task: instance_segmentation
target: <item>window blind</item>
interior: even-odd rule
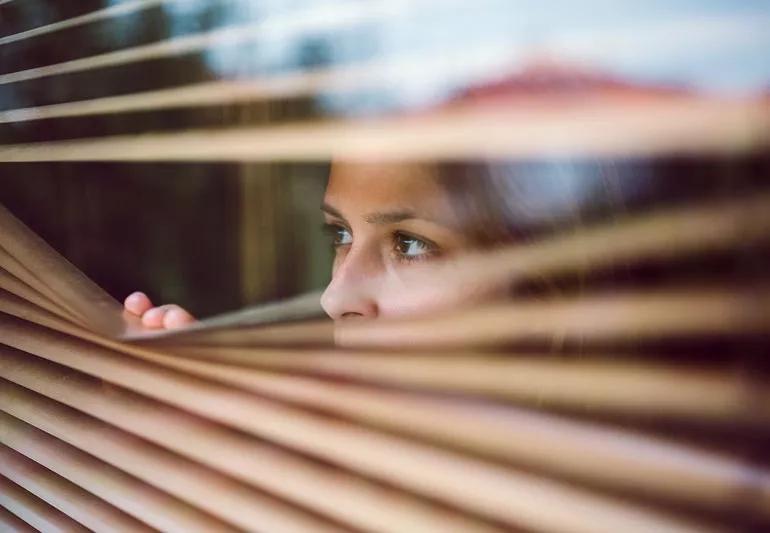
[[[768,379],[770,200],[767,184],[770,107],[766,67],[752,67],[750,77],[726,66],[753,64],[766,43],[767,10],[748,8],[725,14],[715,2],[699,14],[640,7],[610,13],[601,24],[561,3],[554,10],[526,2],[281,2],[138,0],[53,5],[30,0],[0,0],[0,158],[3,180],[22,179],[31,171],[101,173],[105,162],[119,167],[184,172],[190,164],[239,165],[349,160],[444,161],[620,160],[632,165],[665,158],[726,163],[739,191],[636,210],[553,230],[526,242],[467,255],[452,265],[459,280],[498,280],[519,288],[550,278],[582,290],[499,302],[412,318],[334,325],[320,312],[317,293],[202,320],[183,331],[148,332],[112,297],[6,209],[0,206],[0,525],[12,531],[480,531],[609,532],[762,530],[770,524],[770,387]],[[604,273],[622,268],[652,270],[647,286],[603,287]],[[680,46],[684,27],[694,41],[709,29],[708,48],[681,47],[679,62],[658,52]],[[656,269],[684,272],[674,284],[656,283]],[[701,265],[735,263],[734,276]],[[703,50],[718,50],[701,70]]]

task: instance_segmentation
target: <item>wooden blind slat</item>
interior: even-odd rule
[[[120,65],[153,59],[176,56],[201,51],[220,44],[232,45],[262,40],[270,41],[279,38],[286,39],[294,32],[334,31],[370,20],[376,20],[393,13],[387,2],[378,2],[345,2],[317,7],[298,12],[283,13],[267,17],[263,20],[255,23],[221,28],[201,33],[174,38],[159,42],[45,66],[0,75],[0,85],[69,73]]]
[[[383,427],[413,437],[431,440],[444,445],[503,460],[579,476],[587,480],[640,490],[655,496],[701,504],[709,508],[723,507],[729,510],[736,505],[735,495],[745,491],[758,494],[758,512],[770,515],[770,471],[746,464],[731,457],[702,452],[697,449],[631,432],[622,432],[588,422],[571,422],[566,419],[523,410],[513,406],[495,407],[460,400],[454,401],[398,391],[389,391],[363,385],[333,383],[321,379],[278,374],[274,372],[191,360],[144,350],[135,350],[133,354],[165,366],[255,392],[261,395],[289,401],[309,409],[322,409],[365,426]]]
[[[42,26],[7,36],[0,37],[0,46],[5,44],[22,40],[68,28],[86,24],[105,19],[126,15],[154,5],[162,4],[171,0],[133,0],[124,2],[82,15]],[[6,3],[11,0],[3,0],[0,4]]]
[[[679,101],[645,102],[631,107],[625,103],[608,101],[595,105],[584,105],[542,113],[513,108],[502,109],[454,110],[424,115],[377,119],[339,120],[305,124],[229,129],[194,130],[175,133],[152,133],[91,139],[0,146],[0,162],[68,161],[322,161],[332,159],[403,161],[447,159],[461,160],[535,157],[539,155],[633,157],[667,154],[694,155],[705,152],[722,155],[749,153],[766,145],[766,126],[770,118],[770,108],[746,102],[725,103],[717,107],[706,101]],[[604,128],[608,121],[614,122],[615,129]]]
[[[239,529],[252,529],[255,523],[269,524],[277,531],[334,531],[321,519],[315,519],[298,509],[283,505],[244,485],[173,453],[21,387],[4,381],[1,395],[9,402],[4,410],[20,420],[66,442],[69,446],[7,416],[1,420],[4,442],[24,453],[29,453],[92,488],[101,497],[114,502],[160,530],[187,531],[231,531],[235,525]],[[92,461],[91,455],[104,462]]]
[[[52,506],[3,476],[0,476],[0,506],[4,507],[18,517],[34,528],[40,531],[53,531],[71,533],[88,533],[88,529]]]
[[[459,523],[473,531],[490,529],[481,522],[454,512],[443,511],[411,495],[376,485],[349,473],[319,465],[300,456],[263,444],[257,440],[196,417],[185,416],[183,411],[116,388],[105,395],[100,381],[74,372],[68,372],[62,367],[28,355],[24,358],[5,349],[1,353],[3,362],[2,377],[80,410],[201,464],[266,491],[357,527],[370,528],[376,527],[415,531],[428,527],[444,527]],[[67,380],[62,380],[62,372],[67,373]],[[348,502],[347,506],[339,506],[340,501]]]
[[[152,453],[142,454],[145,446],[133,445],[130,438],[64,407],[4,381],[4,399],[14,401],[13,407],[6,407],[14,416],[0,412],[0,442],[71,481],[152,527],[164,531],[197,531],[202,527],[227,527],[221,522],[217,522],[152,485],[156,482],[163,488],[174,485],[176,476],[169,474],[174,471],[162,462],[152,462]],[[64,437],[70,444],[55,437],[66,432]],[[43,413],[48,413],[53,417],[45,421]],[[187,486],[191,493],[196,485]]]
[[[272,371],[299,371],[313,375],[394,386],[419,387],[427,391],[462,393],[492,399],[514,401],[598,413],[657,418],[722,425],[749,426],[763,423],[763,393],[755,387],[751,397],[747,397],[743,380],[716,370],[693,369],[638,361],[621,362],[585,353],[579,362],[551,360],[546,354],[460,353],[440,356],[436,353],[413,354],[343,353],[324,350],[289,350],[180,347],[171,345],[165,350],[172,356],[159,359],[188,369],[195,368],[197,359],[207,368],[216,365],[238,365],[232,372],[250,376],[248,368],[262,368]],[[159,361],[157,349],[126,345],[88,333],[76,327],[28,308],[28,304],[3,297],[0,301],[0,311],[133,355]],[[747,403],[752,397],[756,406],[747,410]],[[221,372],[230,373],[226,366]]]
[[[460,456],[430,449],[405,440],[367,431],[363,428],[331,422],[304,414],[300,411],[263,401],[259,398],[243,396],[227,388],[213,387],[148,367],[142,368],[102,351],[95,357],[81,357],[82,363],[75,362],[80,352],[72,341],[61,338],[58,342],[41,332],[36,338],[48,346],[46,357],[88,373],[190,410],[208,418],[219,421],[338,463],[352,469],[387,479],[391,483],[404,485],[412,490],[423,491],[433,497],[445,499],[455,506],[464,507],[513,524],[521,520],[538,520],[509,502],[519,499],[524,486],[532,490],[540,484],[536,479],[513,472],[499,473],[480,462]],[[41,356],[41,350],[13,330],[3,327],[7,344]],[[538,489],[564,500],[564,505],[581,505],[579,494],[561,494],[560,489],[546,485]],[[463,487],[458,493],[451,481],[460,477],[470,481],[476,489],[472,493]],[[389,452],[398,448],[400,452],[396,458]],[[54,344],[59,344],[63,350],[59,355]],[[309,434],[315,435],[311,442],[304,437]],[[499,514],[504,509],[512,514]],[[605,519],[612,520],[610,512]]]
[[[36,533],[37,530],[1,506],[0,507],[0,527],[4,532],[11,533]]]
[[[23,455],[5,446],[0,446],[0,474],[64,513],[82,525],[95,531],[109,529],[113,531],[132,532],[149,532],[153,530],[137,520],[132,518],[64,478],[28,459]]]

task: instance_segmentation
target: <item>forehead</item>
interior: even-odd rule
[[[444,211],[450,208],[446,191],[440,186],[435,174],[429,166],[393,163],[333,163],[325,197],[325,202],[345,211],[368,212],[391,208],[411,209],[418,212],[426,210],[431,212]]]

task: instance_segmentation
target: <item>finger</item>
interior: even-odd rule
[[[142,292],[134,292],[127,297],[124,302],[124,308],[131,313],[138,316],[142,316],[147,311],[153,307],[151,300]]]
[[[173,329],[183,327],[195,321],[194,317],[184,309],[178,306],[170,306],[168,310],[167,310],[163,319],[163,326],[167,329]]]
[[[163,328],[163,320],[167,311],[169,306],[161,306],[157,307],[154,307],[146,311],[141,318],[143,325],[150,328]]]
[[[183,327],[195,321],[194,317],[180,306],[173,304],[169,304],[153,308],[144,313],[142,317],[142,322],[146,327],[171,329]]]

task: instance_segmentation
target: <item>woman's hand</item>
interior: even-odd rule
[[[147,327],[152,328],[173,329],[183,327],[195,322],[195,318],[184,309],[177,305],[172,304],[155,307],[149,298],[143,292],[134,292],[125,299],[124,304],[125,310],[141,318],[142,324]]]

